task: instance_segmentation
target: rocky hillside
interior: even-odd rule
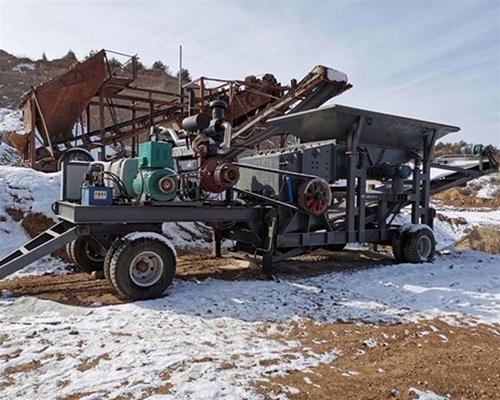
[[[63,73],[68,70],[74,62],[70,60],[62,58],[49,61],[41,60],[33,60],[23,57],[17,57],[0,49],[0,108],[4,108],[15,109],[19,107],[21,96],[33,86],[37,86]],[[155,69],[143,69],[138,72],[138,77],[133,85],[158,90],[175,91],[177,86],[177,79],[173,77],[161,70]]]

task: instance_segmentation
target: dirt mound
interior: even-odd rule
[[[472,229],[463,237],[454,244],[457,249],[470,249],[491,254],[500,254],[500,230],[484,227],[476,227]]]
[[[453,188],[433,196],[433,200],[441,201],[445,205],[461,208],[490,208],[495,209],[500,208],[500,196],[489,198],[476,197],[473,191],[467,188]]]
[[[458,208],[490,208],[495,209],[500,208],[500,174],[496,173],[495,174],[487,175],[471,181],[464,187],[456,187],[434,195],[432,199],[441,203],[447,206],[452,206]]]

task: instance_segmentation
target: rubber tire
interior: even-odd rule
[[[109,283],[112,284],[109,273],[111,261],[113,255],[117,248],[124,242],[124,238],[122,237],[118,237],[120,238],[115,239],[112,244],[110,248],[108,250],[104,259],[103,271],[104,275],[104,276]]]
[[[418,263],[431,262],[434,260],[435,252],[435,243],[436,245],[434,234],[430,228],[421,228],[414,231],[410,231],[405,233],[405,238],[403,247],[406,260],[410,263]],[[429,240],[431,248],[428,255],[422,256],[419,252],[419,245],[422,240]]]
[[[140,237],[136,239],[132,239],[123,238],[113,251],[111,252],[108,271],[109,279],[113,286],[121,297],[131,300],[145,300],[160,297],[171,284],[175,275],[176,265],[176,258],[172,249],[162,241],[154,238]],[[132,261],[135,257],[143,251],[148,251],[156,253],[162,259],[164,267],[159,280],[152,285],[147,287],[142,287],[135,284],[130,277],[129,268]]]
[[[69,257],[77,267],[81,271],[89,274],[95,271],[102,271],[104,263],[104,257],[100,260],[94,259],[88,256],[88,251],[90,245],[86,242],[85,237],[80,237],[66,245],[66,251]]]
[[[395,233],[393,237],[392,244],[393,255],[395,259],[398,263],[404,263],[408,262],[404,252],[405,236],[399,231]]]

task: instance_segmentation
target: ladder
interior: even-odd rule
[[[31,240],[27,243],[0,260],[0,280],[11,274],[18,271],[41,258],[57,250],[66,244],[78,238],[81,234],[77,226],[67,221],[61,221],[52,227]]]

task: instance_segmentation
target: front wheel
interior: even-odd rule
[[[173,281],[176,267],[176,258],[173,250],[161,235],[155,236],[148,234],[152,236],[136,236],[132,238],[123,237],[110,254],[109,264],[107,270],[108,278],[117,291],[122,297],[133,300],[142,300],[160,297]]]

